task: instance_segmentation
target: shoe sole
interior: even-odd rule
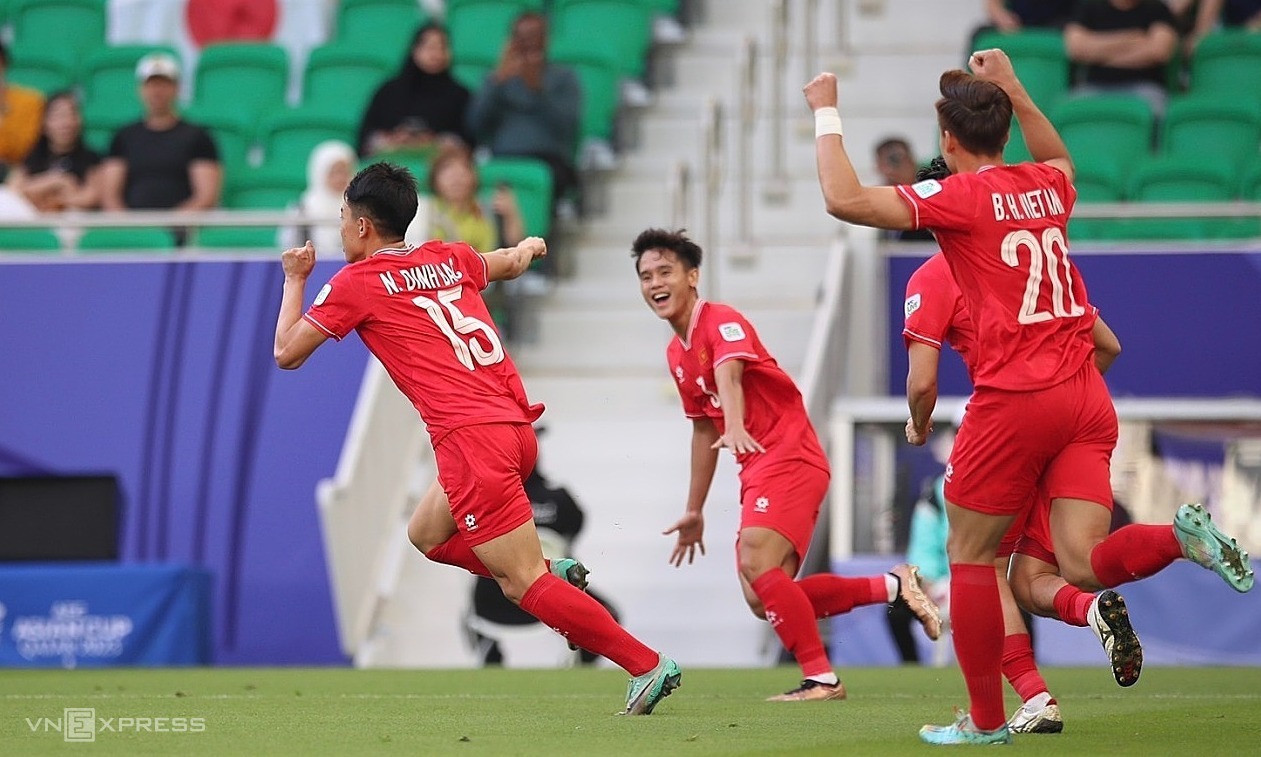
[[[1027,734],[1057,734],[1063,731],[1063,722],[1061,721],[1043,719],[1021,727],[1009,727],[1012,733]]]
[[[658,694],[653,698],[652,693],[655,684],[651,683],[646,687],[640,698],[627,707],[625,714],[632,715],[650,715],[660,701],[670,695],[673,691],[681,686],[681,672],[676,670],[672,673],[668,674],[662,678]]]
[[[1124,599],[1114,591],[1109,590],[1102,593],[1098,601],[1100,616],[1112,633],[1113,646],[1110,655],[1113,674],[1118,685],[1122,687],[1130,687],[1138,681],[1141,673],[1143,658],[1141,643],[1130,621]]]
[[[1180,506],[1174,521],[1174,526],[1187,558],[1215,572],[1237,592],[1244,593],[1250,591],[1255,582],[1254,572],[1250,566],[1247,552],[1240,548],[1236,540],[1227,536],[1213,524],[1210,514],[1199,504]]]

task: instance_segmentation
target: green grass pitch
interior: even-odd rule
[[[309,669],[217,669],[0,671],[0,754],[333,755],[373,754],[478,756],[483,755],[867,755],[925,754],[942,749],[919,744],[915,731],[925,722],[948,722],[952,706],[966,702],[958,669],[891,668],[847,670],[843,676],[851,697],[840,703],[765,703],[762,698],[795,685],[795,669],[684,669],[683,686],[648,717],[616,717],[622,705],[626,679],[618,670],[472,671]],[[1261,743],[1261,668],[1148,668],[1133,689],[1119,689],[1103,666],[1096,669],[1048,669],[1045,674],[1064,711],[1064,734],[1018,736],[1010,751],[1025,754],[1224,754],[1249,752]],[[70,743],[47,723],[62,718],[63,708],[92,708],[116,730],[122,718],[205,718],[201,733],[162,733],[98,729],[94,743]]]

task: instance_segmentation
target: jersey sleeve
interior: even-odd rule
[[[974,174],[957,174],[941,181],[930,179],[910,185],[900,185],[896,187],[899,197],[911,208],[914,229],[968,230],[975,223],[977,203],[975,193]]]
[[[951,325],[957,302],[953,292],[934,272],[933,267],[926,264],[916,270],[907,283],[904,307],[904,322],[903,337],[907,348],[913,342],[919,342],[940,350]]]
[[[731,359],[741,359],[752,362],[759,361],[765,357],[759,346],[755,330],[743,315],[731,308],[712,305],[713,311],[707,314],[706,322],[699,328],[699,338],[709,345],[714,369]]]
[[[365,319],[364,293],[360,279],[348,267],[342,269],[319,291],[312,305],[304,315],[304,319],[322,332],[339,341],[345,337]]]
[[[459,269],[467,274],[478,291],[484,290],[488,284],[488,267],[483,255],[479,253],[471,246],[463,242],[453,242],[446,245],[459,264]]]

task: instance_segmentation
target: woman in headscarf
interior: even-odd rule
[[[455,80],[451,73],[451,55],[448,34],[442,26],[429,22],[418,29],[398,75],[384,83],[374,95],[364,115],[358,138],[358,153],[364,157],[383,152],[406,150],[425,151],[455,144],[471,146],[472,142],[466,129],[465,116],[471,96],[469,90]]]
[[[355,169],[357,157],[353,148],[341,140],[328,140],[317,145],[310,154],[307,166],[307,187],[299,201],[299,208],[306,217],[327,223],[314,224],[302,229],[294,229],[282,236],[282,244],[293,242],[290,246],[297,246],[308,238],[314,243],[316,250],[325,255],[341,253],[342,247],[337,223],[344,194]]]

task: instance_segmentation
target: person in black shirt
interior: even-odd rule
[[[471,96],[469,90],[455,80],[451,73],[451,55],[447,31],[442,27],[430,22],[417,31],[399,73],[376,91],[364,115],[359,134],[357,151],[362,156],[397,150],[438,150],[443,146],[472,146],[472,141],[464,121]]]
[[[61,91],[49,96],[45,106],[42,132],[37,142],[22,164],[14,168],[8,179],[11,189],[21,195],[41,212],[53,212],[70,209],[91,209],[99,206],[101,199],[100,155],[84,146],[82,138],[83,122],[78,101],[71,91]]]
[[[1175,52],[1178,41],[1173,14],[1162,0],[1090,0],[1082,5],[1074,19],[1065,28],[1065,48],[1069,58],[1078,68],[1078,78],[1072,94],[1122,93],[1137,95],[1147,100],[1158,120],[1163,116],[1167,99],[1166,67]]]
[[[208,131],[181,119],[175,109],[179,76],[179,63],[167,53],[153,53],[139,60],[137,72],[145,114],[142,120],[123,127],[114,135],[103,169],[103,206],[106,210],[149,209],[202,210],[218,206],[223,176],[217,149]]]

